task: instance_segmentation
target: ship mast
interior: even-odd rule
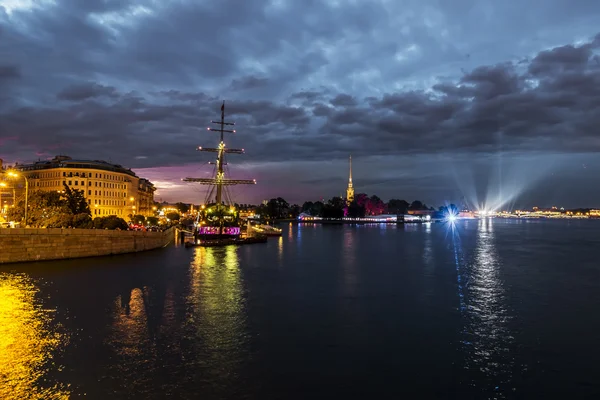
[[[182,180],[185,182],[195,182],[204,185],[212,185],[216,186],[216,203],[217,207],[222,206],[223,186],[246,184],[256,184],[256,180],[244,180],[226,179],[224,174],[225,156],[226,153],[233,154],[243,154],[245,149],[227,149],[224,140],[224,133],[235,133],[236,131],[232,129],[225,129],[225,127],[236,125],[234,122],[225,122],[225,105],[223,101],[221,108],[221,117],[220,121],[210,121],[220,126],[217,128],[207,128],[207,130],[220,133],[220,140],[218,148],[208,148],[198,147],[197,150],[207,152],[217,152],[217,158],[216,163],[217,167],[216,176],[213,178],[186,178]]]

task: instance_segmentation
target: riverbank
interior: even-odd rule
[[[162,232],[125,231],[109,230],[85,229],[32,229],[19,228],[15,229],[0,229],[0,264],[35,261],[53,260],[101,256],[130,253],[150,250],[163,247],[174,241],[174,227]]]

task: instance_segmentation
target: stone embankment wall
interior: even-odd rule
[[[173,241],[175,236],[175,227],[162,232],[121,231],[107,230],[83,229],[16,229],[0,229],[0,264],[7,263],[65,259],[130,253],[161,248]]]

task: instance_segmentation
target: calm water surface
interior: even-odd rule
[[[600,221],[512,221],[492,220],[459,222],[453,228],[446,224],[391,226],[284,226],[283,238],[271,238],[268,244],[242,247],[188,249],[176,247],[140,254],[65,261],[0,266],[0,399],[40,398],[141,399],[203,399],[409,398],[600,398]]]

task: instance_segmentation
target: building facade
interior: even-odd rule
[[[75,160],[67,156],[57,156],[49,161],[39,161],[32,164],[18,164],[13,167],[19,171],[28,179],[29,191],[43,190],[60,192],[64,190],[63,182],[72,189],[82,190],[90,206],[92,218],[113,215],[126,219],[132,214],[153,215],[154,197],[155,186],[146,179],[140,178],[132,171],[120,165],[98,160]]]
[[[150,216],[155,214],[156,208],[154,204],[154,193],[156,190],[155,186],[148,180],[144,178],[140,178],[138,185],[138,204],[137,206],[138,214],[146,216]]]

